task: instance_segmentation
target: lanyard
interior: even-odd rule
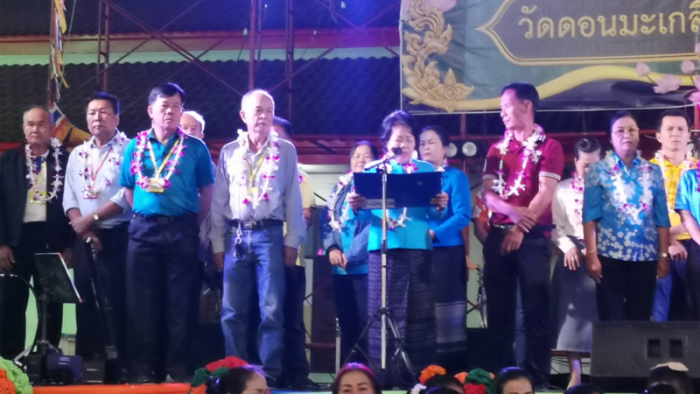
[[[162,171],[168,162],[173,152],[177,147],[181,140],[178,139],[171,149],[166,157],[158,168],[154,152],[153,147],[150,141],[148,143],[151,159],[153,163],[155,173],[153,178],[159,179]]]
[[[249,184],[250,188],[255,182],[255,180],[264,160],[265,160],[267,156],[267,152],[268,148],[266,147],[264,151],[261,152],[260,157],[257,162],[254,168],[251,169],[251,166],[248,160],[246,160],[247,171],[248,171]]]
[[[36,183],[35,184],[30,191],[29,196],[28,195],[30,201],[33,201],[34,196],[37,192],[41,196],[46,196],[46,190],[40,190],[46,176],[46,160],[42,160],[42,162],[39,173],[36,179]]]
[[[103,158],[98,167],[95,171],[93,165],[92,161],[90,164],[91,173],[91,177],[92,183],[94,183],[99,172],[103,166],[106,160],[109,156],[114,146],[110,146],[110,148],[107,153]]]

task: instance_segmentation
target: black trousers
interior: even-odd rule
[[[94,229],[95,233],[102,243],[103,249],[97,254],[96,267],[98,277],[93,279],[98,282],[112,309],[112,330],[121,362],[126,363],[126,259],[129,237],[128,231],[129,223],[124,223],[109,229]],[[89,247],[80,237],[76,242],[74,250],[74,273],[75,283],[84,302],[76,306],[77,333],[76,338],[76,353],[85,360],[105,360],[105,334],[101,328],[101,317],[96,307],[92,284],[92,272],[88,264],[87,255]]]
[[[360,338],[361,333],[365,328],[368,322],[368,274],[342,275],[335,274],[333,278],[334,293],[336,308],[336,313],[339,323],[341,331],[341,362],[345,362],[350,353]],[[359,362],[367,364],[367,360],[360,352],[356,352],[350,362]],[[367,338],[365,336],[359,345],[362,350],[367,351]]]
[[[304,306],[306,291],[306,283],[305,268],[300,266],[289,267],[285,265],[285,271],[286,291],[284,303],[285,330],[284,337],[284,350],[282,364],[286,383],[290,384],[299,383],[305,383],[309,374],[309,364],[306,355],[306,334],[304,322]]]
[[[526,351],[525,368],[533,377],[535,386],[545,386],[549,380],[551,350],[549,333],[550,325],[549,299],[551,244],[548,234],[532,232],[526,235],[518,251],[503,255],[500,252],[503,239],[509,230],[492,226],[487,237],[484,247],[485,262],[484,269],[484,280],[488,305],[487,311],[488,327],[492,334],[495,347],[494,351],[498,369],[515,364],[513,349],[515,326],[516,292],[519,281],[525,322],[526,340]]]
[[[196,326],[203,267],[198,258],[199,241],[196,214],[177,217],[151,217],[136,215],[129,227],[129,242],[127,256],[128,355],[132,379],[151,375],[155,369],[157,380],[163,379],[165,371],[177,379],[186,374],[190,347]]]
[[[602,268],[602,278],[596,287],[596,298],[599,317],[599,321],[650,321],[655,291],[657,271],[657,261],[639,262],[618,260],[599,255]]]
[[[0,277],[0,356],[6,359],[13,359],[25,349],[26,319],[25,314],[29,297],[29,290],[26,284],[16,278]],[[12,249],[16,263],[14,265],[12,273],[22,278],[28,282],[37,273],[33,260],[33,255],[37,253],[63,252],[49,248],[46,242],[46,234],[47,228],[45,222],[32,222],[24,224],[20,244]],[[63,310],[63,304],[47,304],[47,338],[53,346],[58,347],[61,337]],[[42,290],[40,284],[35,280],[35,288],[38,293]]]

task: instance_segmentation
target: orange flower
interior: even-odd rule
[[[446,375],[446,370],[438,365],[430,365],[423,370],[420,375],[419,382],[424,385],[428,380],[437,375]]]
[[[456,375],[455,374],[455,378],[459,380],[462,385],[466,384],[465,383],[465,380],[468,375],[469,375],[468,372],[462,372]]]
[[[7,374],[5,370],[0,370],[0,394],[15,394],[16,392],[16,388],[14,384],[11,380],[7,378]]]

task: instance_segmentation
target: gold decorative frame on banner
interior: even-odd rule
[[[453,36],[452,25],[446,24],[443,12],[429,4],[427,0],[413,0],[410,5],[408,11],[409,18],[406,22],[417,32],[424,32],[422,36],[408,31],[404,31],[404,42],[406,53],[402,53],[402,68],[408,87],[402,90],[403,94],[413,100],[412,105],[424,104],[450,112],[454,112],[458,106],[458,102],[464,100],[474,91],[474,87],[458,83],[452,68],[448,69],[443,81],[437,61],[429,59],[431,55],[442,55],[446,53]]]

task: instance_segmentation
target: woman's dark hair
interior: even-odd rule
[[[375,161],[378,157],[378,152],[375,146],[369,141],[365,140],[361,140],[361,141],[356,142],[351,149],[349,157],[352,158],[356,151],[358,147],[363,146],[367,146],[370,148],[372,156]]]
[[[425,390],[425,394],[463,394],[465,390],[459,391],[457,391],[451,388],[447,387],[429,387],[429,388]]]
[[[614,114],[611,118],[610,122],[610,126],[607,131],[607,135],[610,139],[612,135],[612,128],[615,122],[619,120],[620,119],[628,117],[634,120],[635,124],[639,124],[636,117],[629,111],[628,111],[622,110],[624,111],[619,111]]]
[[[461,383],[456,377],[449,375],[436,375],[426,381],[425,385],[428,389],[425,393],[433,391],[429,389],[440,388],[446,388],[448,389],[453,386],[462,387],[464,386]],[[434,394],[450,394],[448,393],[436,393]]]
[[[582,138],[576,143],[575,148],[574,155],[576,159],[579,159],[580,153],[594,153],[601,150],[601,146],[598,140],[593,138]]]
[[[566,390],[564,394],[603,394],[602,390],[598,387],[594,385],[588,384],[579,384],[574,386],[573,386]]]
[[[658,383],[651,385],[648,389],[644,391],[644,394],[680,394],[673,385],[665,383]]]
[[[393,112],[383,119],[381,129],[381,134],[380,138],[385,148],[391,137],[393,128],[397,125],[402,125],[407,126],[415,138],[416,123],[414,117],[408,112],[402,110],[398,110]]]
[[[255,374],[264,375],[262,368],[254,365],[246,365],[244,366],[231,369],[218,379],[212,377],[207,384],[206,394],[241,394],[246,388],[247,384]]]
[[[428,131],[434,131],[438,136],[441,142],[443,147],[445,147],[449,146],[450,142],[449,134],[443,127],[435,125],[436,126],[432,126],[424,127],[421,131],[420,135]]]
[[[523,369],[518,367],[506,367],[499,372],[495,379],[494,384],[495,390],[495,394],[503,394],[504,387],[508,382],[523,379],[527,379],[533,387],[534,390],[534,385],[532,385],[532,379],[529,373]]]
[[[667,366],[663,366],[655,368],[651,372],[648,381],[648,386],[650,387],[656,384],[664,383],[673,386],[679,394],[691,394],[691,386],[692,386],[690,377],[687,372],[675,370]]]
[[[359,372],[364,374],[368,379],[374,391],[374,394],[381,394],[381,388],[377,379],[373,373],[370,368],[360,363],[349,363],[342,367],[340,371],[337,374],[335,379],[331,385],[331,390],[332,394],[339,394],[341,387],[342,378],[347,374],[351,372]]]

